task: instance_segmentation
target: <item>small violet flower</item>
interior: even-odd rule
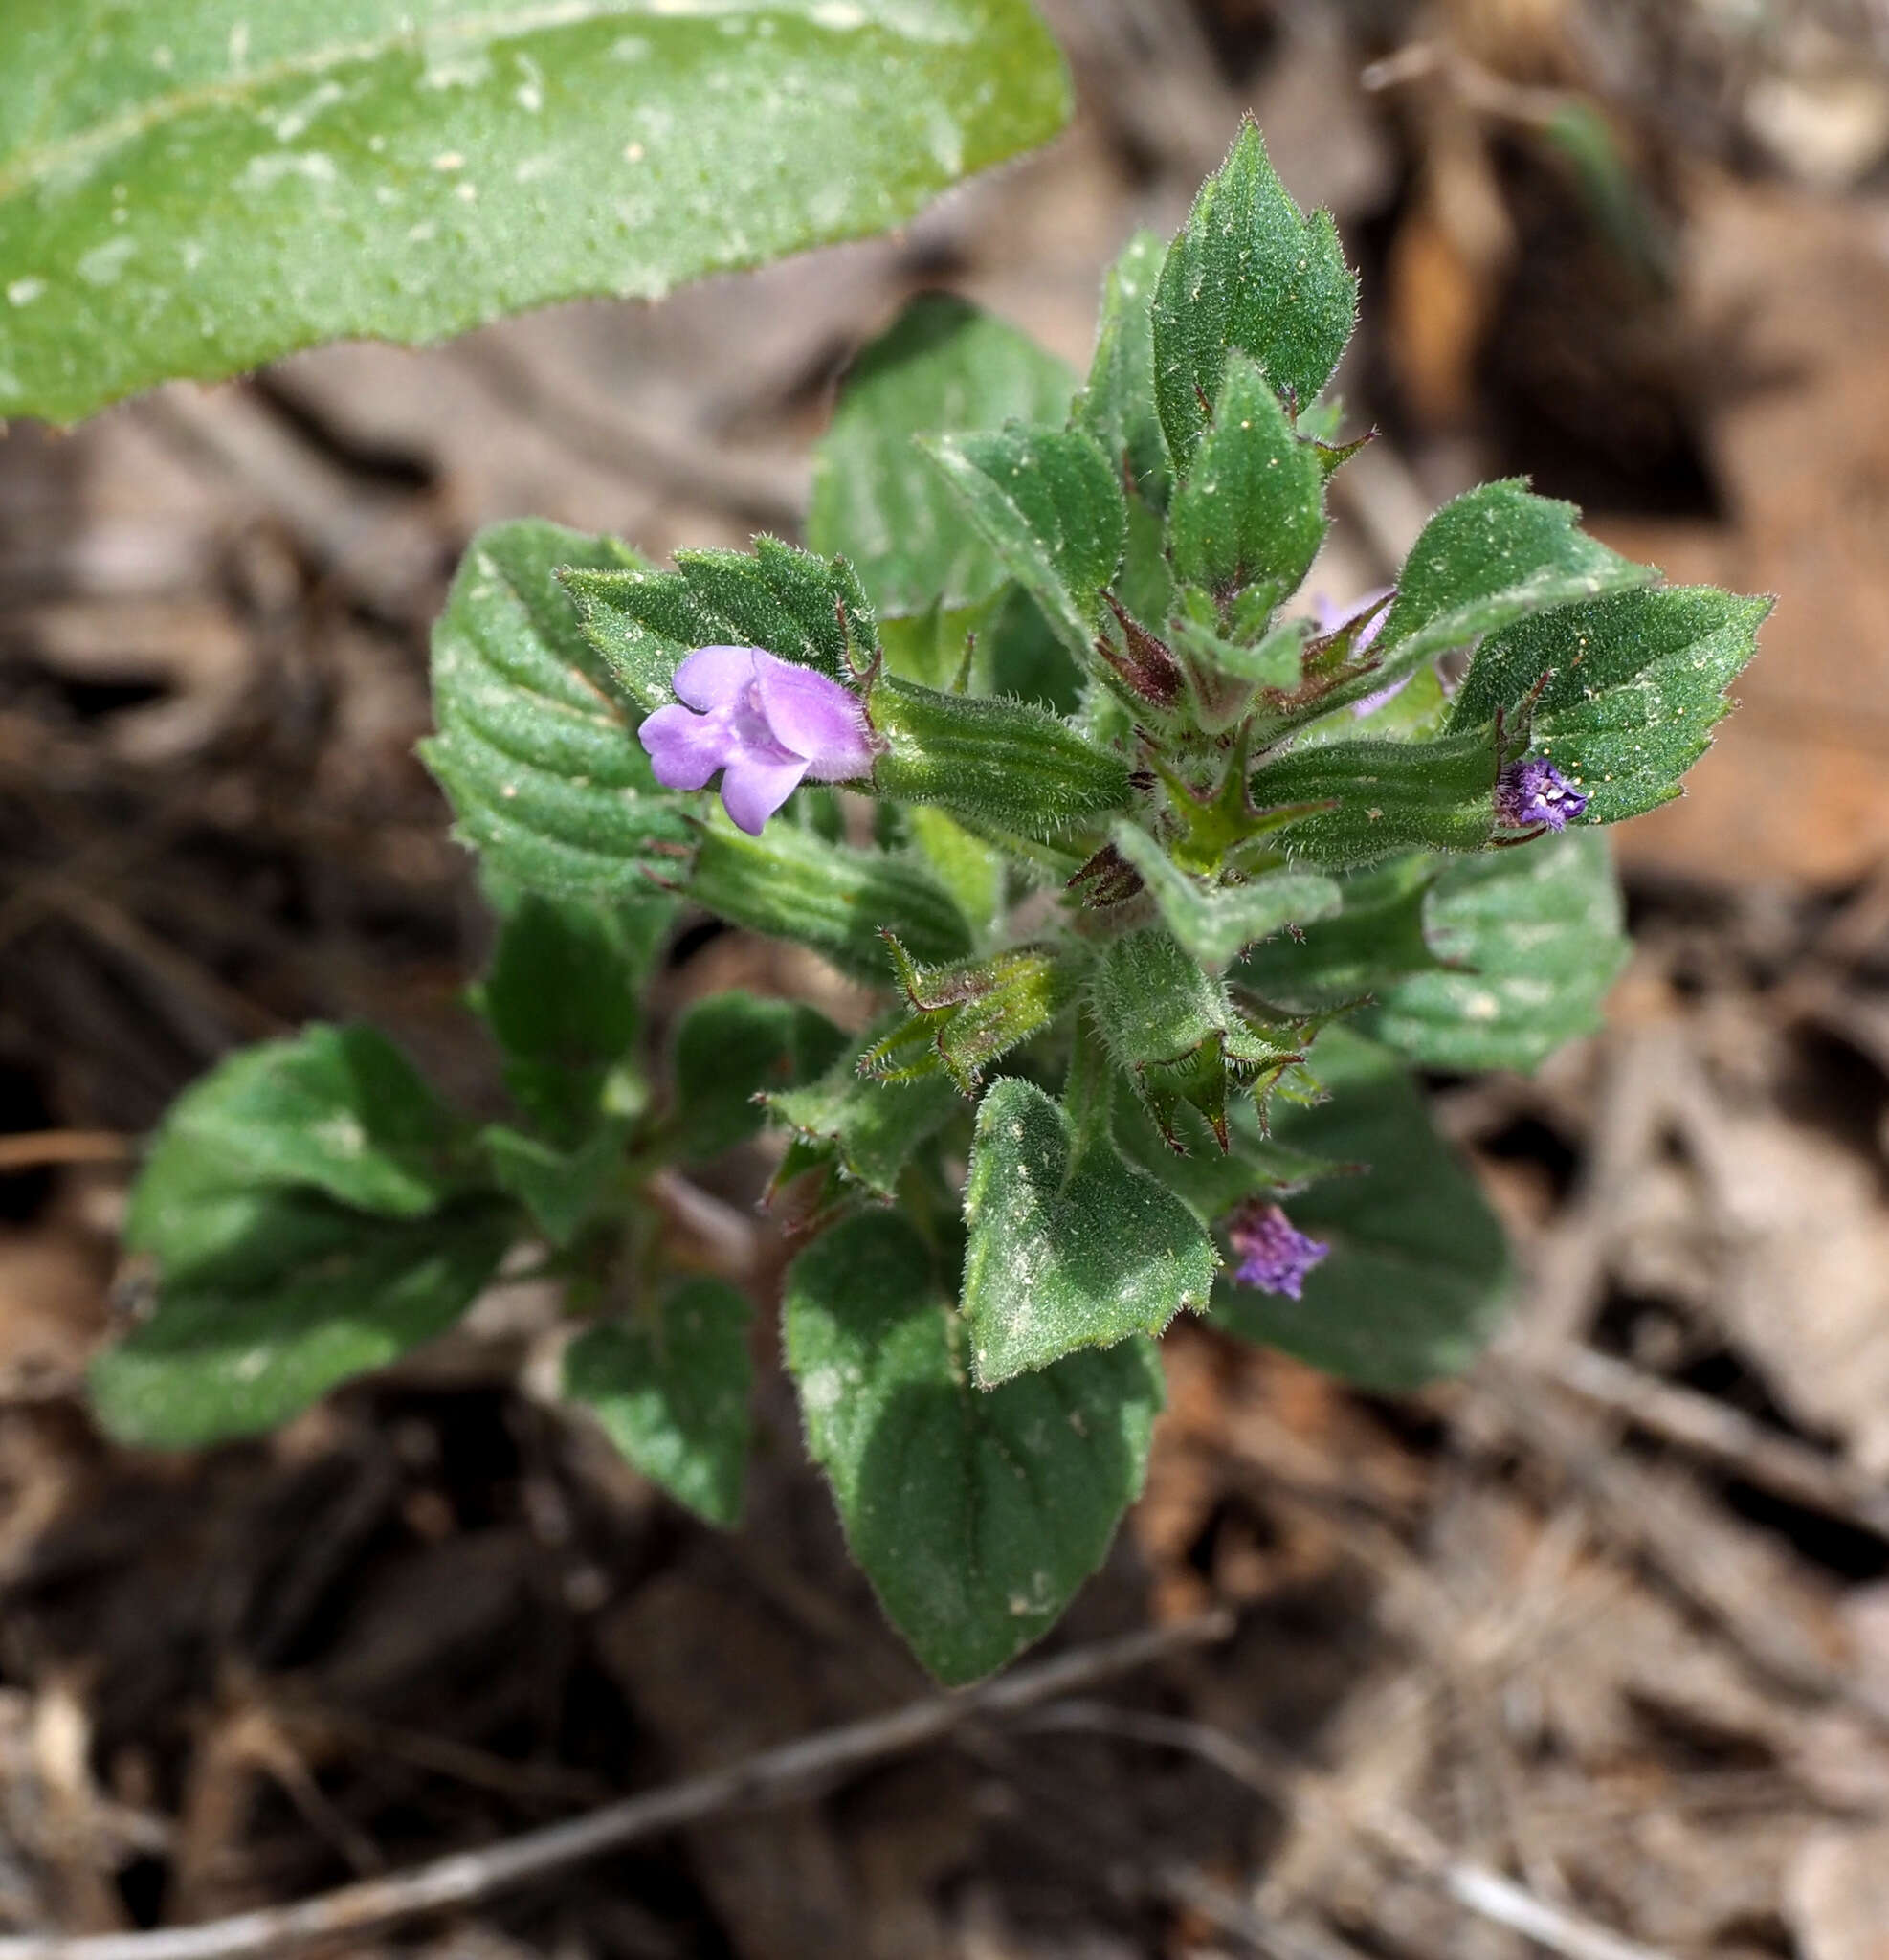
[[[1494,796],[1495,814],[1501,823],[1518,828],[1541,825],[1558,833],[1585,812],[1589,798],[1566,780],[1548,759],[1529,756],[1504,766],[1499,774]]]
[[[1236,1210],[1225,1223],[1229,1240],[1239,1259],[1233,1276],[1240,1283],[1299,1300],[1306,1274],[1329,1253],[1329,1244],[1313,1239],[1296,1229],[1278,1204],[1252,1198]]]
[[[671,682],[680,704],[665,706],[647,716],[638,732],[658,781],[670,790],[700,790],[722,769],[722,802],[735,825],[754,836],[805,777],[834,783],[868,773],[876,752],[859,700],[844,686],[814,670],[786,661],[759,648],[711,645],[695,650],[678,666]]]

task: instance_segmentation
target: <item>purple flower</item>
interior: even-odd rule
[[[1299,1300],[1306,1274],[1328,1255],[1330,1247],[1300,1232],[1278,1204],[1250,1198],[1225,1221],[1229,1240],[1238,1258],[1234,1276],[1240,1283]]]
[[[1530,756],[1504,766],[1499,775],[1493,800],[1498,820],[1511,827],[1544,826],[1558,833],[1572,819],[1580,816],[1588,806],[1588,796],[1568,783],[1546,758]]]
[[[786,661],[757,647],[705,646],[691,653],[677,669],[671,682],[681,705],[666,705],[648,716],[638,731],[658,781],[669,789],[697,791],[722,769],[722,799],[731,820],[754,836],[805,777],[833,782],[862,776],[871,769],[875,749],[859,700],[844,686],[814,670]]]

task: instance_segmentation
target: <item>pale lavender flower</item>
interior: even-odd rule
[[[1582,815],[1589,799],[1567,781],[1550,761],[1542,757],[1527,757],[1506,765],[1499,774],[1494,798],[1496,815],[1502,824],[1518,828],[1541,825],[1558,833],[1572,819]]]
[[[1348,653],[1354,657],[1367,650],[1387,617],[1394,588],[1385,587],[1368,591],[1347,607],[1335,606],[1322,594],[1314,600],[1314,616],[1320,635],[1329,635],[1350,628],[1357,629]],[[1398,696],[1414,676],[1408,672],[1385,687],[1368,694],[1351,704],[1351,715],[1362,720]]]
[[[1305,1276],[1329,1254],[1329,1244],[1313,1239],[1297,1229],[1278,1204],[1250,1198],[1225,1221],[1229,1242],[1238,1258],[1233,1276],[1240,1283],[1299,1300]]]
[[[676,670],[671,683],[680,704],[665,706],[648,716],[638,731],[658,781],[671,790],[701,790],[718,770],[722,771],[722,799],[731,820],[754,836],[804,778],[835,783],[868,774],[876,752],[859,699],[829,677],[753,647],[705,646],[690,654]]]

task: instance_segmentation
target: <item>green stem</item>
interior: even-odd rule
[[[1062,1106],[1074,1132],[1072,1161],[1078,1160],[1092,1144],[1108,1139],[1115,1070],[1112,1058],[1087,1013],[1077,1013],[1071,1057],[1062,1093]]]

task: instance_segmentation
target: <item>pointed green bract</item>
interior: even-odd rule
[[[849,559],[884,620],[968,608],[994,597],[1006,580],[1004,569],[956,497],[918,449],[913,437],[991,430],[1009,421],[1055,422],[1065,413],[1075,381],[1066,366],[1018,330],[955,297],[929,293],[913,300],[890,329],[861,349],[846,378],[831,427],[816,449],[807,535],[813,550]]]
[[[1469,1175],[1432,1125],[1421,1095],[1402,1063],[1386,1049],[1336,1026],[1320,1036],[1313,1069],[1330,1092],[1330,1101],[1306,1108],[1278,1110],[1274,1128],[1280,1144],[1367,1168],[1361,1174],[1324,1179],[1285,1202],[1294,1224],[1332,1250],[1305,1278],[1301,1301],[1239,1285],[1229,1275],[1216,1289],[1212,1320],[1232,1332],[1282,1349],[1341,1377],[1376,1390],[1404,1391],[1468,1367],[1489,1337],[1506,1303],[1512,1274],[1501,1229]]]
[[[389,1363],[444,1331],[465,1311],[494,1272],[516,1229],[509,1208],[475,1198],[416,1218],[390,1219],[345,1209],[306,1188],[253,1186],[223,1197],[216,1252],[186,1263],[162,1258],[162,1291],[154,1314],[94,1361],[88,1373],[92,1403],[106,1430],[122,1441],[165,1449],[193,1448],[270,1429],[303,1411],[338,1383]],[[165,1236],[173,1247],[187,1236],[175,1229]],[[240,1210],[244,1229],[227,1231]]]
[[[1276,392],[1306,408],[1323,388],[1348,341],[1355,319],[1358,283],[1346,266],[1330,213],[1301,214],[1273,169],[1257,128],[1244,124],[1223,167],[1203,186],[1186,225],[1167,250],[1151,304],[1155,399],[1170,451],[1179,469],[1189,468],[1221,388],[1229,348],[1239,348],[1257,364]]]
[[[1038,947],[1013,947],[978,961],[947,967],[924,967],[911,960],[894,939],[890,947],[910,1013],[860,1058],[860,1072],[886,1082],[915,1081],[943,1070],[966,1097],[971,1095],[991,1064],[1050,1026],[1078,992],[1078,964]]]
[[[1096,349],[1086,385],[1074,405],[1074,420],[1093,435],[1124,482],[1157,514],[1167,509],[1174,473],[1154,398],[1150,305],[1166,249],[1156,234],[1144,230],[1137,233],[1108,273]]]
[[[1115,576],[1126,542],[1127,513],[1120,481],[1094,437],[1085,431],[1011,424],[997,434],[937,438],[922,445],[1007,570],[1034,599],[1056,636],[1079,662],[1087,665],[1098,626],[1098,597]]]
[[[635,717],[584,635],[556,572],[562,566],[620,567],[636,562],[627,546],[534,521],[489,527],[469,546],[433,635],[431,680],[437,733],[422,745],[422,754],[454,806],[461,838],[480,851],[487,867],[524,889],[572,897],[619,898],[650,895],[649,872],[691,840],[676,798],[659,789],[633,733]]]
[[[892,966],[881,933],[890,930],[921,960],[964,958],[971,951],[971,930],[949,895],[926,867],[911,856],[829,844],[816,835],[774,822],[761,837],[749,837],[718,818],[705,825],[687,891],[692,899],[729,922],[764,935],[793,941],[819,951],[851,976],[883,986],[891,977]]]
[[[1195,1219],[1169,1191],[1123,1159],[1104,1134],[1077,1144],[1062,1109],[1033,1083],[1010,1077],[992,1086],[980,1106],[966,1196],[969,1241],[966,1257],[963,1305],[971,1333],[970,1364],[978,1382],[988,1388],[1087,1348],[1107,1348],[1136,1333],[1159,1333],[1179,1310],[1206,1305],[1215,1263],[1213,1250]]]
[[[898,1215],[871,1214],[844,1222],[799,1256],[789,1272],[784,1313],[786,1359],[798,1388],[809,1450],[830,1480],[848,1543],[891,1620],[932,1674],[956,1686],[1001,1667],[1054,1625],[1076,1590],[1100,1565],[1122,1511],[1141,1493],[1152,1423],[1163,1400],[1160,1367],[1150,1343],[1133,1337],[1103,1352],[1081,1353],[987,1392],[972,1385],[967,1363],[968,1331],[939,1285],[928,1249],[912,1225]]]
[[[1453,862],[1442,868],[1424,902],[1424,932],[1440,964],[1431,971],[1412,971],[1376,986],[1378,1006],[1362,1024],[1378,1038],[1424,1066],[1451,1070],[1532,1069],[1567,1041],[1600,1027],[1602,1003],[1632,951],[1624,931],[1624,906],[1604,837],[1574,831],[1517,849]]]
[[[1297,589],[1310,566],[1324,533],[1323,473],[1314,447],[1297,439],[1282,406],[1257,364],[1236,347],[1229,351],[1211,423],[1204,433],[1172,501],[1167,531],[1174,569],[1180,578],[1228,599],[1256,583],[1284,596]]]
[[[1549,676],[1533,709],[1531,745],[1589,797],[1583,822],[1619,822],[1679,795],[1681,776],[1707,749],[1712,727],[1731,710],[1724,691],[1756,651],[1756,635],[1771,603],[1705,587],[1630,592],[1526,619],[1482,645],[1452,709],[1452,726],[1463,728],[1491,718],[1498,707],[1512,710]]]
[[[1170,933],[1206,970],[1219,972],[1247,948],[1290,927],[1305,927],[1340,909],[1340,889],[1332,880],[1315,873],[1274,872],[1238,884],[1211,882],[1180,870],[1153,837],[1134,824],[1122,820],[1110,832],[1115,847],[1143,879]]]
[[[649,1319],[620,1318],[594,1326],[574,1340],[564,1355],[561,1390],[566,1399],[588,1407],[626,1459],[677,1501],[712,1525],[733,1527],[740,1518],[750,1431],[752,1369],[748,1348],[750,1308],[744,1295],[721,1281],[700,1277],[670,1286]]]
[[[894,1198],[898,1178],[916,1150],[962,1108],[960,1094],[948,1076],[939,1073],[889,1084],[861,1074],[862,1056],[850,1053],[839,1058],[815,1083],[767,1097],[769,1113],[794,1134],[789,1158],[775,1180],[778,1187],[817,1167],[830,1172],[829,1201],[838,1201],[850,1192],[883,1201]],[[864,1053],[869,1054],[900,1023],[902,1013],[882,1018],[868,1035]]]
[[[735,11],[657,9],[641,0],[143,0],[100,13],[66,0],[9,0],[0,33],[0,415],[69,419],[169,377],[218,379],[315,343],[358,337],[427,343],[499,316],[582,295],[659,296],[680,281],[900,224],[953,181],[1050,138],[1069,114],[1068,79],[1054,44],[1027,0],[851,0],[842,18],[822,0],[762,0]]]

